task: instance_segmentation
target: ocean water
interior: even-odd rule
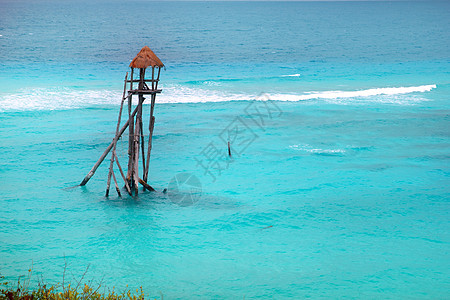
[[[60,282],[66,260],[70,277],[79,278],[89,265],[88,278],[118,288],[142,286],[151,297],[170,299],[281,299],[293,298],[448,299],[450,287],[449,225],[450,143],[450,3],[442,2],[238,2],[56,1],[0,1],[0,273],[13,280],[31,268],[48,282]],[[118,197],[112,188],[110,198],[104,198],[109,157],[86,186],[71,188],[81,181],[113,138],[125,73],[131,60],[144,44],[150,46],[166,65],[161,76],[162,94],[157,96],[155,129],[149,180],[158,192],[141,192],[138,197]],[[198,180],[194,187],[202,191],[193,195],[188,187],[175,193],[170,183],[187,175]],[[117,147],[124,167],[127,139],[125,135]],[[231,139],[233,157],[228,159],[226,140]],[[192,203],[177,203],[178,199],[192,199]]]

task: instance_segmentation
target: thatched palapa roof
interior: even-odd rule
[[[147,68],[148,66],[155,67],[163,67],[164,65],[161,61],[156,55],[148,46],[144,46],[132,61],[129,66],[133,68]]]

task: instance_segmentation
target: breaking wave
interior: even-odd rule
[[[437,86],[433,84],[407,87],[391,87],[349,91],[332,91],[308,92],[296,94],[290,93],[268,93],[264,94],[232,93],[219,90],[197,88],[175,85],[163,87],[163,93],[158,96],[157,101],[161,103],[192,103],[259,100],[292,101],[310,101],[315,100],[343,104],[358,102],[373,102],[386,103],[409,104],[420,101],[426,101],[421,97],[415,97],[414,93],[421,93],[430,91]],[[17,92],[0,94],[0,111],[25,110],[45,110],[70,109],[101,105],[119,105],[123,91],[99,90],[80,90],[68,88],[36,88],[34,89],[24,89]],[[411,97],[401,96],[406,94],[412,94]]]
[[[343,149],[324,149],[312,146],[308,144],[300,144],[296,145],[291,145],[288,147],[294,150],[306,152],[314,154],[325,155],[340,155],[345,153],[346,151]]]
[[[271,98],[282,101],[299,101],[303,100],[324,99],[335,99],[348,98],[367,97],[381,95],[396,95],[412,93],[417,92],[426,92],[430,91],[434,88],[436,88],[436,85],[420,85],[422,86],[402,87],[376,88],[363,90],[351,91],[333,91],[315,92],[307,93],[303,95],[281,94],[270,94]]]
[[[291,74],[285,75],[281,75],[281,77],[299,77],[302,75],[298,73],[296,74]]]

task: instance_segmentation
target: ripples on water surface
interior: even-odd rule
[[[448,3],[444,2],[418,3],[247,3],[113,2],[65,3],[8,1],[0,4],[0,271],[11,279],[26,272],[33,261],[34,270],[52,282],[61,280],[65,256],[74,275],[79,276],[90,263],[90,275],[116,287],[141,286],[155,298],[162,292],[167,299],[290,298],[446,298],[449,288],[449,103]],[[113,137],[123,77],[129,61],[144,44],[150,45],[168,66],[162,76],[163,94],[158,96],[150,181],[159,193],[141,193],[137,199],[103,198],[108,164],[103,164],[86,187],[69,189],[84,177]],[[237,117],[248,125],[247,136],[254,140],[240,155],[235,154],[215,180],[196,164],[211,141],[226,156],[227,148],[218,136]],[[192,206],[179,207],[161,193],[174,175],[189,171],[199,177],[204,191],[200,200]],[[260,108],[269,103],[279,109],[259,127],[246,113],[256,100],[269,98],[276,102],[257,102]],[[121,157],[126,157],[126,136],[117,148]]]

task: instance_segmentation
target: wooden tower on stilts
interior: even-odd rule
[[[130,78],[128,78],[128,72],[125,77],[124,88],[115,135],[113,140],[99,159],[80,184],[82,187],[86,184],[94,174],[109,152],[111,152],[111,156],[107,181],[106,196],[108,196],[112,177],[117,192],[120,197],[121,195],[114,171],[114,162],[116,164],[121,176],[124,181],[127,192],[131,195],[137,195],[139,184],[149,191],[155,191],[148,183],[149,164],[152,147],[152,139],[155,120],[154,111],[156,95],[162,91],[158,87],[161,68],[165,66],[149,47],[145,46],[141,50],[129,65],[131,69]],[[117,142],[128,127],[128,162],[126,176],[124,173],[118,157],[116,151]],[[145,140],[143,116],[143,104],[147,96],[151,101],[148,125],[149,134],[147,144],[147,150],[145,153]],[[128,119],[122,127],[120,127],[123,108],[125,100],[127,100],[128,108]],[[151,79],[146,79],[146,69],[151,66]],[[133,110],[133,96],[137,96],[137,103]],[[139,163],[140,159],[142,163],[142,172],[140,176],[139,172]],[[135,74],[135,70],[139,70],[139,75]]]

